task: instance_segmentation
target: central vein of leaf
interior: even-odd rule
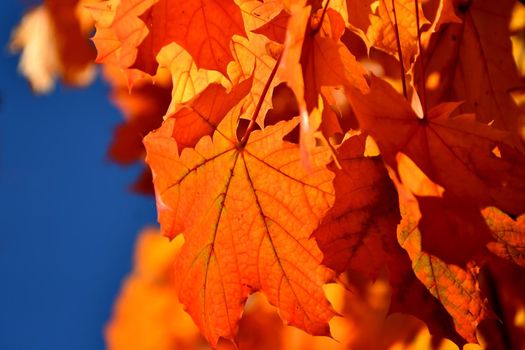
[[[206,299],[207,289],[208,275],[210,263],[213,256],[216,256],[215,251],[215,243],[222,215],[224,211],[226,199],[237,162],[239,156],[239,152],[236,152],[230,171],[225,184],[224,189],[219,195],[217,199],[219,200],[219,210],[215,226],[210,240],[209,247],[209,254],[206,263],[204,282],[203,289],[203,312],[206,316]],[[225,305],[228,305],[227,300],[226,293],[222,284],[223,290],[223,300]],[[228,320],[228,324],[231,325],[230,318],[228,312],[228,307],[226,310]],[[232,334],[234,329],[231,329]]]

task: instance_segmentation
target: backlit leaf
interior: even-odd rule
[[[493,205],[512,213],[520,213],[525,211],[525,162],[523,156],[505,144],[509,141],[509,135],[483,124],[475,122],[472,115],[465,115],[455,118],[449,117],[458,104],[442,104],[430,111],[426,120],[419,118],[406,101],[388,84],[377,78],[371,78],[371,94],[352,96],[351,102],[362,128],[376,140],[387,163],[394,164],[396,152],[405,153],[433,181],[444,188],[452,196],[476,203],[481,206]],[[507,151],[499,156],[492,151],[498,145]]]
[[[525,215],[522,215],[515,220],[514,220],[496,208],[487,208],[482,211],[488,225],[497,241],[489,243],[488,248],[495,254],[501,257],[514,262],[520,266],[525,267]]]
[[[172,237],[183,232],[186,242],[175,266],[179,276],[178,289],[180,298],[207,339],[215,345],[220,337],[233,340],[246,298],[252,291],[261,290],[272,304],[276,306],[284,320],[313,334],[328,335],[328,321],[334,314],[320,287],[332,274],[321,265],[322,255],[311,235],[325,213],[333,203],[332,173],[325,168],[330,154],[326,148],[316,148],[313,157],[315,168],[309,172],[303,168],[298,146],[284,142],[281,139],[297,125],[297,121],[279,123],[262,131],[254,131],[245,147],[240,147],[234,136],[231,117],[227,117],[212,138],[203,137],[194,149],[188,148],[178,155],[177,146],[171,135],[176,124],[173,119],[168,119],[158,131],[150,134],[145,140],[148,155],[147,160],[153,172],[160,222],[164,234]]]
[[[151,8],[145,19],[149,29],[149,37],[139,50],[145,50],[153,59],[163,46],[175,42],[188,51],[195,61],[197,67],[218,71],[227,77],[227,65],[233,59],[230,49],[230,42],[234,34],[245,36],[245,31],[240,8],[231,0],[203,0],[197,1],[175,0],[158,0],[157,4]]]
[[[37,93],[44,93],[50,91],[57,77],[69,85],[82,86],[89,84],[94,76],[93,62],[95,53],[88,40],[89,26],[82,26],[82,16],[87,15],[82,10],[83,3],[78,0],[47,0],[43,5],[36,8],[26,14],[17,28],[13,32],[10,44],[11,51],[22,51],[18,68],[29,80],[33,89]]]
[[[333,207],[325,216],[320,226],[313,234],[325,256],[323,263],[340,273],[348,269],[360,271],[374,279],[386,264],[388,251],[384,249],[389,234],[395,232],[399,219],[399,215],[395,190],[379,157],[367,157],[363,155],[365,147],[365,138],[361,136],[355,136],[345,142],[337,151],[338,160],[343,168],[339,170],[333,163],[331,168],[336,174],[334,181],[336,199]]]
[[[462,23],[451,24],[435,34],[424,57],[427,81],[427,96],[430,107],[444,101],[466,101],[460,108],[461,112],[476,112],[476,119],[485,123],[494,122],[495,127],[517,133],[525,122],[525,112],[517,107],[509,93],[514,89],[522,87],[512,53],[509,28],[510,15],[515,1],[509,0],[495,2],[488,0],[475,0],[471,1],[460,1],[456,8]],[[421,78],[416,77],[416,82]]]
[[[421,232],[418,226],[421,214],[416,203],[405,202],[402,211],[403,218],[398,228],[398,239],[400,244],[407,252],[412,262],[412,267],[416,276],[430,292],[445,308],[452,317],[456,330],[462,337],[471,342],[476,342],[476,328],[480,321],[489,315],[481,295],[477,278],[479,267],[470,265],[463,269],[455,265],[447,264],[438,258],[423,251],[421,247]]]
[[[406,69],[410,68],[411,63],[418,52],[417,38],[416,3],[414,0],[379,0],[379,5],[376,11],[370,18],[371,24],[366,31],[366,35],[371,45],[388,53],[395,56],[402,62]],[[427,21],[420,6],[419,11],[420,27]],[[398,39],[401,50],[399,53],[398,44]]]

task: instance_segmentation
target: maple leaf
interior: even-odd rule
[[[264,35],[269,39],[276,42],[280,43],[284,43],[286,37],[287,25],[290,15],[283,9],[279,14],[263,25],[253,31],[253,32]]]
[[[479,268],[474,265],[470,265],[463,269],[455,265],[447,264],[438,258],[422,250],[421,245],[422,233],[419,226],[421,217],[417,204],[412,199],[408,200],[401,195],[402,214],[403,218],[398,228],[398,239],[400,244],[407,252],[412,262],[412,267],[416,276],[420,280],[436,299],[438,299],[452,317],[457,331],[462,337],[471,342],[476,342],[476,327],[488,314],[482,298],[477,280],[477,275]]]
[[[248,39],[236,35],[232,41],[232,51],[235,61],[229,65],[230,79],[235,83],[253,78],[253,85],[249,92],[249,97],[244,101],[243,108],[245,112],[243,115],[249,118],[255,113],[258,103],[262,98],[262,103],[258,111],[257,123],[262,126],[267,112],[272,106],[270,94],[266,94],[266,91],[271,90],[281,82],[277,77],[273,78],[267,88],[266,85],[269,75],[270,77],[277,61],[272,56],[268,54],[266,47],[268,40],[260,35],[248,34]]]
[[[296,94],[300,105],[303,93],[306,105],[309,111],[317,106],[318,96],[322,91],[322,87],[342,87],[358,89],[362,92],[366,92],[368,87],[364,77],[366,71],[356,60],[340,39],[344,31],[344,21],[339,13],[330,8],[325,11],[320,10],[314,27],[309,25],[308,8],[305,8],[301,11],[297,10],[294,18],[290,20],[288,31],[289,43],[285,45],[286,58],[282,64],[284,70],[298,70],[300,67],[294,68],[298,56],[302,74],[281,72],[285,75],[287,81]],[[303,78],[304,87],[299,85],[295,80]],[[324,96],[331,99],[329,94]]]
[[[435,256],[448,263],[452,263],[461,266],[465,266],[479,254],[485,251],[485,246],[493,239],[489,231],[478,208],[474,205],[455,199],[451,199],[446,196],[444,198],[428,197],[417,197],[422,215],[419,225],[421,233],[422,249],[426,252]],[[456,243],[451,246],[451,241]]]
[[[355,94],[349,97],[353,108],[363,130],[375,138],[386,162],[396,169],[395,155],[400,151],[408,156],[431,180],[444,188],[450,196],[475,203],[479,206],[494,205],[510,213],[521,213],[525,211],[525,164],[523,156],[506,145],[510,135],[486,125],[473,121],[473,115],[464,115],[454,118],[449,117],[458,104],[442,104],[432,109],[426,118],[420,119],[406,101],[387,83],[376,77],[370,77],[371,92],[367,95]],[[497,146],[504,150],[499,156],[492,151]]]
[[[440,0],[436,1],[432,1],[425,4],[433,10],[424,12],[431,12],[434,16],[431,20],[431,26],[421,34],[421,38],[423,47],[426,48],[428,47],[429,41],[433,34],[441,30],[443,26],[449,23],[462,23],[461,19],[456,15],[455,10],[455,0]]]
[[[365,138],[361,136],[355,136],[344,142],[337,151],[337,158],[342,168],[340,170],[332,163],[330,168],[335,174],[334,184],[336,200],[333,207],[328,211],[319,227],[313,234],[324,254],[324,264],[338,272],[342,272],[348,269],[357,270],[375,279],[385,264],[388,251],[384,249],[386,237],[389,233],[394,232],[399,221],[399,215],[395,190],[380,158],[364,156],[365,146]]]
[[[82,18],[85,14],[82,10],[82,2],[78,0],[59,1],[55,0],[47,0],[44,4],[34,9],[25,15],[18,27],[13,32],[10,44],[11,51],[22,51],[18,68],[29,80],[34,91],[38,93],[44,93],[50,91],[53,86],[56,76],[68,84],[78,86],[84,86],[90,83],[94,77],[93,61],[95,53],[88,40],[88,34],[89,28],[84,28],[81,23]]]
[[[389,310],[390,314],[400,313],[413,315],[425,322],[428,327],[431,334],[439,339],[445,337],[452,340],[459,345],[463,344],[466,341],[456,331],[452,318],[438,299],[434,297],[424,284],[417,277],[412,267],[412,262],[406,251],[401,248],[393,236],[387,245],[388,253],[389,284],[392,290],[391,302]]]
[[[230,57],[228,67],[221,74],[213,70],[198,68],[198,63],[183,46],[173,42],[163,47],[155,58],[151,52],[157,52],[161,45],[158,36],[162,37],[168,34],[156,31],[147,37],[139,49],[139,55],[133,68],[148,69],[150,74],[155,72],[157,61],[161,67],[166,67],[171,71],[173,80],[173,96],[168,115],[180,109],[180,104],[188,101],[203,90],[211,83],[219,83],[228,88],[252,77],[254,78],[253,86],[249,93],[251,98],[245,100],[243,108],[247,116],[253,113],[276,60],[267,53],[266,44],[268,40],[259,35],[252,34],[249,30],[265,21],[265,16],[270,16],[280,2],[270,1],[263,5],[258,1],[247,0],[239,3],[247,32],[246,36],[235,35],[228,40],[224,39],[221,43],[229,47]],[[155,28],[157,21],[163,20],[162,4],[159,5],[143,16],[144,20],[152,26],[152,32]],[[263,105],[259,112],[261,125],[266,112],[271,106],[270,97],[266,96]],[[279,79],[274,79],[270,88],[272,88],[279,83]]]
[[[305,86],[305,97],[307,106],[310,111],[317,103],[317,96],[323,92],[322,88],[329,87],[343,87],[347,89],[356,89],[364,93],[368,90],[368,86],[364,77],[367,73],[365,69],[357,62],[355,58],[340,40],[344,30],[344,24],[340,14],[329,8],[326,12],[327,19],[321,23],[323,28],[307,30],[301,54],[301,58],[300,62],[302,66]],[[331,101],[334,98],[329,94],[325,92],[324,96]]]
[[[325,263],[339,272],[350,267],[350,273],[357,271],[375,278],[382,267],[388,265],[390,272],[390,282],[392,286],[392,302],[389,313],[402,312],[411,314],[425,320],[434,336],[451,338],[458,344],[465,343],[454,329],[452,319],[442,305],[430,292],[431,285],[426,279],[419,280],[417,276],[423,276],[421,272],[416,276],[413,271],[411,261],[398,244],[395,233],[399,218],[396,204],[391,203],[396,200],[391,183],[379,159],[364,157],[364,137],[352,137],[342,145],[338,152],[342,170],[335,170],[334,186],[336,191],[336,200],[332,209],[327,212],[323,221],[314,234],[325,257]],[[427,227],[420,222],[421,230],[428,231]],[[427,231],[419,239],[429,236]],[[465,325],[469,321],[461,318]],[[447,233],[439,231],[439,236]],[[469,340],[474,340],[469,332]],[[461,315],[461,309],[455,316]],[[455,306],[446,305],[451,309]]]
[[[457,197],[451,198],[443,188],[430,180],[412,160],[401,152],[396,158],[398,172],[400,181],[414,195],[417,200],[422,217],[418,225],[421,232],[421,246],[424,251],[435,256],[448,263],[452,263],[461,266],[465,266],[470,262],[486,251],[485,247],[492,237],[482,217],[478,206],[474,203],[469,202]],[[456,242],[452,246],[450,242]]]
[[[460,106],[460,112],[475,112],[478,120],[486,123],[493,122],[496,127],[516,133],[525,124],[524,111],[518,108],[509,93],[514,89],[522,87],[513,57],[508,24],[515,1],[509,0],[501,1],[496,4],[489,0],[474,0],[466,2],[457,2],[456,10],[463,23],[450,24],[433,35],[429,48],[425,52],[423,57],[425,69],[427,102],[430,107],[445,101],[465,100],[465,103]],[[415,81],[419,82],[421,78],[420,72],[416,71]]]
[[[292,3],[290,11],[290,17],[288,21],[286,35],[282,57],[280,64],[280,68],[278,72],[281,79],[286,82],[295,95],[297,102],[302,125],[308,128],[308,114],[306,108],[306,104],[304,96],[304,80],[300,61],[303,43],[305,38],[305,33],[311,9],[311,6],[305,6],[305,1],[300,1],[297,3]]]
[[[97,63],[113,64],[125,69],[130,67],[135,61],[137,56],[138,47],[148,34],[148,29],[144,23],[139,17],[159,0],[110,0],[108,1],[92,3],[86,6],[90,11],[95,21],[96,31],[93,41],[96,45],[98,54],[96,59]]]
[[[489,243],[488,247],[490,251],[499,256],[515,263],[525,268],[525,215],[522,215],[515,220],[514,220],[496,208],[491,207],[483,210],[483,215],[497,242],[493,242]]]
[[[429,179],[421,170],[417,169],[416,176],[407,177],[407,169],[402,169],[408,158],[401,156],[399,178],[393,170],[389,169],[391,177],[396,185],[399,195],[400,204],[403,219],[398,227],[398,238],[399,242],[409,255],[414,272],[419,280],[443,306],[452,317],[456,331],[465,339],[472,342],[476,342],[476,328],[481,325],[481,321],[487,321],[489,314],[487,303],[478,281],[483,279],[480,275],[480,267],[476,261],[487,261],[484,256],[475,260],[471,257],[463,258],[463,267],[448,263],[426,250],[424,244],[424,238],[429,236],[429,232],[441,231],[443,241],[455,239],[461,247],[465,248],[465,253],[478,249],[480,245],[476,238],[482,242],[486,242],[486,228],[472,231],[473,239],[467,235],[464,239],[464,230],[469,231],[470,226],[480,227],[476,214],[476,209],[464,203],[454,203],[445,196],[441,197],[443,189]],[[428,250],[446,251],[438,240],[437,235],[434,235],[434,246],[427,244]],[[402,259],[390,264],[395,270],[402,266]],[[419,193],[423,192],[427,196],[417,196],[412,193],[415,188]],[[394,275],[398,275],[393,282],[393,287],[399,279],[399,270]],[[447,325],[446,320],[440,320],[440,326]],[[450,335],[450,330],[437,328],[439,332],[443,330]],[[454,239],[447,231],[451,231],[456,235]],[[408,162],[409,167],[416,167],[413,163]],[[456,207],[457,213],[453,212],[455,204],[460,204]],[[462,340],[456,340],[456,344],[461,344]],[[469,244],[464,244],[461,240],[466,240]],[[427,206],[426,214],[422,209]],[[443,212],[438,211],[441,205]],[[429,325],[435,326],[431,320]],[[473,222],[469,222],[473,216]],[[429,221],[424,222],[425,218]]]
[[[377,10],[370,18],[371,23],[366,32],[366,36],[371,45],[388,53],[397,57],[404,67],[408,70],[414,58],[418,53],[418,46],[417,42],[418,34],[418,29],[416,13],[416,4],[418,3],[413,0],[380,0]],[[419,6],[419,27],[428,22],[425,17],[421,6]]]
[[[153,62],[160,49],[171,42],[175,42],[188,51],[196,62],[197,67],[218,71],[227,77],[227,65],[233,58],[229,48],[232,35],[246,35],[240,8],[231,0],[188,1],[184,0],[159,0],[144,17],[149,29],[148,37],[138,50],[144,50]]]
[[[112,86],[111,95],[112,102],[119,108],[125,120],[114,129],[113,139],[109,147],[108,154],[113,161],[123,165],[130,165],[136,163],[143,163],[145,151],[142,139],[147,133],[159,127],[170,101],[171,93],[171,83],[168,74],[159,74],[152,78],[137,79],[134,83],[133,89],[129,90],[127,77],[117,66],[105,65],[103,72],[104,79]],[[146,167],[131,188],[135,192],[152,195],[153,189],[150,170]]]
[[[341,0],[334,2],[345,3],[337,6],[341,13],[348,23],[348,28],[359,36],[365,43],[368,47],[370,45],[366,33],[371,24],[370,16],[373,15],[372,6],[375,2],[375,0]],[[344,10],[346,6],[346,12]]]
[[[252,133],[244,148],[235,138],[235,124],[231,114],[220,125],[212,138],[203,137],[193,149],[187,147],[179,156],[175,140],[171,137],[175,122],[169,118],[159,130],[146,136],[147,162],[152,168],[161,227],[164,234],[171,237],[182,232],[186,241],[176,263],[179,297],[207,339],[215,346],[220,337],[233,340],[244,302],[250,292],[261,290],[279,310],[282,319],[313,334],[328,335],[328,321],[334,314],[320,287],[332,274],[321,265],[322,255],[315,242],[310,236],[324,214],[333,203],[332,173],[325,168],[330,152],[325,148],[316,148],[313,157],[315,168],[309,173],[302,166],[298,145],[283,142],[282,138],[297,125],[297,120],[281,123]]]
[[[131,92],[129,91],[125,77],[119,70],[111,66],[105,66],[104,73],[104,77],[112,86],[111,98],[121,111],[125,119],[115,130],[112,143],[109,150],[109,156],[118,163],[126,165],[136,162],[143,159],[145,152],[142,142],[143,136],[160,126],[164,114],[169,104],[171,95],[171,85],[169,81],[164,81],[162,77],[158,77],[154,84],[151,79],[143,79],[135,83]]]
[[[134,269],[123,285],[113,310],[112,316],[105,330],[106,347],[111,350],[133,350],[156,349],[161,350],[184,349],[195,349],[207,345],[189,316],[184,311],[182,306],[174,296],[175,290],[172,262],[180,250],[183,240],[179,239],[169,243],[165,237],[161,236],[158,229],[149,228],[140,233],[135,251]]]
[[[280,13],[284,8],[284,3],[280,0],[235,0],[239,6],[243,15],[244,24],[247,32],[256,32],[256,29],[263,26]]]
[[[311,122],[308,113],[322,101],[319,97],[320,93],[328,103],[335,104],[330,93],[332,88],[341,87],[352,89],[358,89],[363,92],[368,88],[364,76],[366,72],[363,67],[358,64],[355,58],[339,39],[344,31],[344,22],[339,14],[332,9],[324,8],[318,12],[318,17],[312,18],[312,27],[309,23],[311,7],[305,5],[305,1],[299,1],[291,7],[291,15],[289,19],[280,68],[278,72],[281,79],[287,83],[296,96],[301,122],[301,133],[300,142],[305,165],[308,166],[309,151],[315,143],[313,134],[321,124],[320,120]],[[327,130],[338,130],[339,125],[323,128]]]
[[[218,72],[197,68],[195,61],[185,49],[175,43],[172,43],[163,47],[158,54],[156,59],[160,67],[166,68],[171,74],[173,89],[172,87],[171,101],[166,115],[174,114],[180,108],[181,104],[186,103],[204,90],[210,83],[219,83],[225,86],[229,85],[224,77]]]
[[[194,147],[201,138],[206,135],[212,135],[221,121],[234,106],[248,94],[252,86],[253,79],[250,78],[235,86],[230,93],[227,93],[225,88],[221,85],[216,83],[210,85],[201,93],[174,114],[167,117],[176,120],[172,136],[176,139],[179,152],[188,147]]]

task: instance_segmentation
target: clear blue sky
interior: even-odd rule
[[[122,168],[108,161],[107,152],[114,128],[121,120],[119,113],[108,100],[108,88],[99,78],[90,88],[77,90],[60,86],[52,94],[45,96],[34,96],[25,80],[17,72],[16,67],[18,58],[9,54],[6,48],[10,33],[31,1],[1,0],[0,5],[0,295],[0,350],[95,350],[104,348],[102,333],[104,325],[110,316],[112,304],[122,281],[131,266],[132,250],[137,233],[146,225],[155,223],[154,200],[131,193],[128,189],[140,171],[140,167]]]

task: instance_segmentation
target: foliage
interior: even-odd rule
[[[142,235],[136,269],[125,285],[106,335],[110,349],[153,348],[198,348],[205,344],[181,309],[187,310],[204,339],[214,348],[228,348],[236,343],[242,349],[346,348],[433,347],[418,329],[428,327],[434,341],[447,338],[443,346],[477,343],[490,348],[522,348],[525,344],[523,317],[525,310],[524,281],[525,143],[523,24],[523,5],[514,0],[208,0],[71,0],[62,9],[50,0],[40,10],[53,20],[76,5],[82,15],[76,21],[52,21],[57,32],[77,22],[78,30],[56,37],[60,64],[47,71],[46,79],[57,71],[67,80],[68,67],[76,67],[65,54],[87,44],[80,19],[89,13],[94,21],[97,58],[114,90],[113,98],[128,120],[117,130],[110,156],[126,164],[143,158],[142,135],[149,169],[139,187],[148,192],[153,181],[161,232],[174,241],[160,240],[151,233]],[[328,336],[322,340],[282,326],[269,304],[274,306],[283,321],[312,335]],[[17,30],[13,44],[24,47],[24,55],[36,55]],[[41,76],[24,70],[39,90]],[[377,309],[365,300],[391,300]],[[374,299],[367,294],[375,288],[383,288],[383,295]],[[353,297],[344,288],[357,292]]]

